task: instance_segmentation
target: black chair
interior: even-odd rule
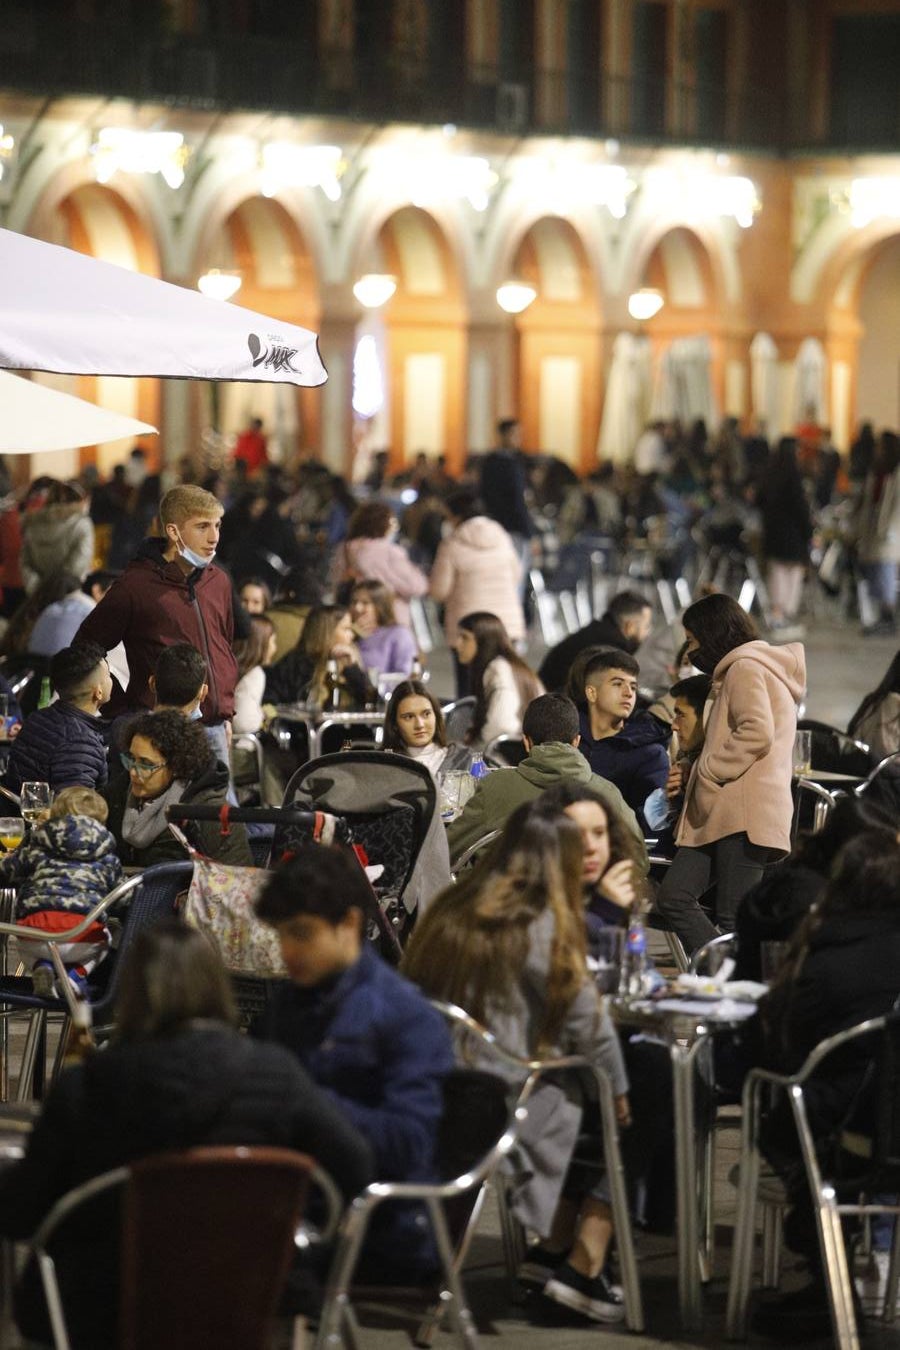
[[[754,1068],[744,1086],[742,1148],[727,1319],[728,1339],[744,1339],[751,1288],[756,1206],[765,1199],[760,1193],[760,1135],[764,1105],[773,1093],[784,1092],[797,1132],[799,1151],[814,1209],[834,1335],[837,1350],[860,1350],[841,1220],[843,1216],[882,1213],[895,1215],[894,1238],[884,1316],[885,1321],[893,1320],[900,1269],[900,1148],[900,1013],[870,1019],[819,1042],[793,1077]],[[814,1137],[807,1111],[804,1088],[833,1054],[846,1064],[848,1048],[869,1068],[862,1091],[869,1094],[867,1114],[874,1124],[866,1136],[849,1132],[849,1125],[825,1141]],[[775,1194],[772,1203],[783,1208],[784,1195]]]
[[[876,760],[865,743],[824,722],[805,718],[798,721],[797,729],[811,731],[811,763],[814,770],[846,774],[866,778],[875,766]]]

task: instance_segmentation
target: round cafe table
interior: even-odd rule
[[[668,1045],[672,1065],[674,1105],[679,1308],[683,1330],[698,1330],[701,1323],[701,1281],[707,1277],[709,1254],[700,1244],[701,1215],[711,1201],[705,1171],[698,1166],[698,1141],[706,1148],[707,1139],[698,1140],[695,1116],[695,1067],[700,1050],[714,1035],[733,1032],[756,1012],[756,1004],[727,998],[709,999],[675,995],[652,999],[616,997],[608,998],[609,1011],[616,1025],[646,1031]]]

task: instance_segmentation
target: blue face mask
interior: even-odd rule
[[[188,714],[188,720],[193,721],[202,719],[202,712],[199,705]]]
[[[200,569],[204,569],[213,561],[215,554],[210,557],[201,556],[186,546],[179,533],[176,545],[180,556],[189,564],[194,568]]]

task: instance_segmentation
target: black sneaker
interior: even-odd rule
[[[519,1281],[543,1287],[556,1273],[565,1260],[566,1252],[553,1252],[538,1244],[530,1246],[518,1272]]]
[[[593,1279],[580,1274],[566,1261],[559,1268],[553,1278],[549,1280],[544,1289],[544,1295],[559,1304],[584,1315],[592,1320],[607,1323],[616,1323],[624,1320],[625,1312],[622,1296],[611,1287],[602,1273]]]

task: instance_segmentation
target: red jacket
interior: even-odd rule
[[[164,541],[158,538],[147,539],[123,573],[81,625],[75,638],[95,642],[108,651],[120,641],[124,643],[131,678],[123,699],[116,689],[104,714],[111,716],[143,707],[152,708],[155,700],[147,682],[164,647],[188,641],[200,651],[207,663],[209,692],[202,706],[203,722],[214,723],[233,715],[237,664],[232,648],[233,636],[232,584],[228,575],[214,564],[185,576],[176,562],[163,559]]]

